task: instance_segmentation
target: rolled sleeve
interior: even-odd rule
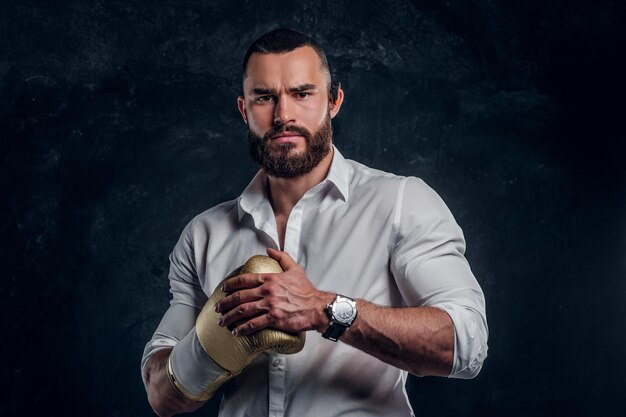
[[[400,189],[395,239],[391,261],[391,270],[400,291],[407,305],[435,307],[446,311],[453,321],[455,333],[455,347],[453,368],[450,377],[459,378],[473,378],[478,374],[487,355],[488,332],[484,294],[479,284],[475,278],[465,257],[465,242],[461,228],[457,224],[448,208],[438,195],[421,180],[414,178],[408,178]]]

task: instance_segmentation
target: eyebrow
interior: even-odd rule
[[[288,88],[288,92],[291,93],[307,91],[319,89],[315,84],[306,83],[301,85],[293,87]],[[250,90],[250,94],[255,95],[268,95],[277,93],[275,89],[257,87]]]
[[[289,88],[288,91],[292,93],[295,92],[299,92],[313,90],[317,89],[317,86],[313,84],[308,83],[298,86]]]

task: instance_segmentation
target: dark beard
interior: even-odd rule
[[[262,167],[268,175],[279,178],[295,178],[307,174],[312,171],[331,150],[332,134],[331,119],[329,113],[318,130],[313,136],[306,128],[293,125],[287,126],[283,125],[274,127],[262,137],[248,130],[248,135],[251,158]],[[291,143],[280,144],[280,150],[273,154],[267,145],[271,137],[286,131],[295,132],[303,136],[307,146],[303,155],[288,155],[295,145]]]

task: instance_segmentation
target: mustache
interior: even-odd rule
[[[301,135],[308,141],[312,136],[308,129],[297,125],[280,125],[271,128],[264,136],[262,140],[267,141],[272,137],[279,134],[286,132],[293,132]]]

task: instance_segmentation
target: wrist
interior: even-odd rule
[[[327,329],[330,323],[328,315],[326,311],[327,306],[336,298],[336,293],[320,291],[321,295],[318,297],[320,301],[317,303],[316,312],[316,323],[315,330],[320,333],[324,333]]]

